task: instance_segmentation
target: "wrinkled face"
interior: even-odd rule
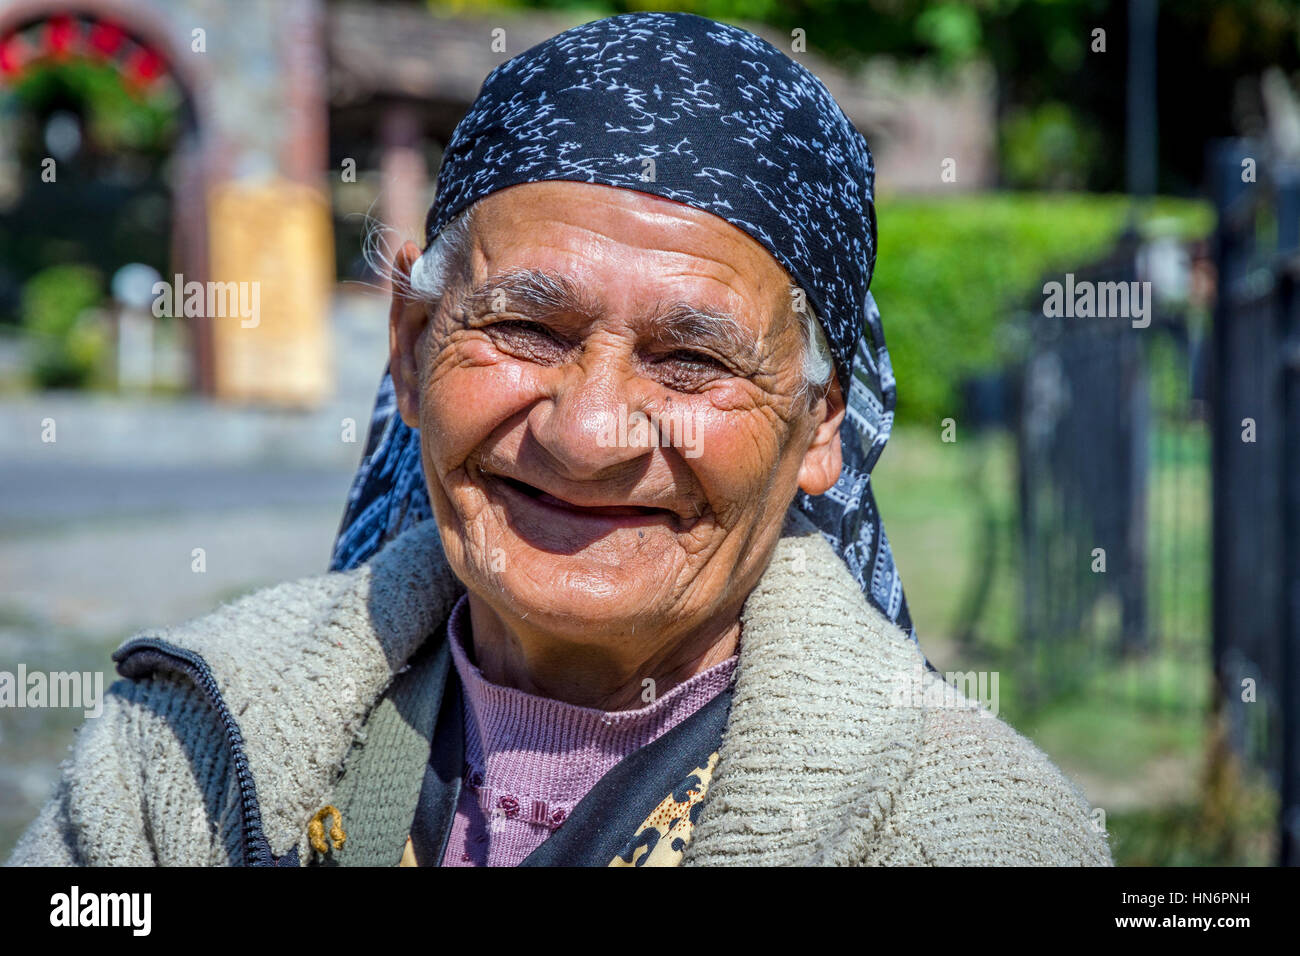
[[[436,308],[394,301],[392,364],[401,412],[408,424],[419,427],[430,496],[450,564],[466,586],[505,618],[564,633],[577,642],[641,639],[658,642],[736,613],[766,565],[797,486],[817,495],[831,486],[839,472],[840,390],[811,402],[800,394],[804,346],[792,308],[789,277],[760,244],[717,216],[641,193],[589,184],[550,182],[517,186],[493,194],[476,204],[470,235],[471,256]]]

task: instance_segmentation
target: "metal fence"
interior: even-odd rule
[[[1073,692],[1120,695],[1129,706],[1196,711],[1219,721],[1234,752],[1267,775],[1280,795],[1280,862],[1300,865],[1300,165],[1280,162],[1257,143],[1233,140],[1213,144],[1209,165],[1218,221],[1213,242],[1216,282],[1212,322],[1156,299],[1149,325],[1138,327],[1121,317],[1051,317],[1038,296],[1021,317],[1027,347],[1015,385],[1019,488],[1026,693],[1045,701]],[[1072,284],[1151,282],[1150,250],[1128,235],[1107,260],[1069,274]]]
[[[1214,321],[1213,375],[1214,555],[1213,623],[1215,668],[1219,697],[1234,749],[1267,772],[1281,793],[1281,855],[1283,864],[1300,865],[1300,292],[1300,168],[1276,160],[1260,144],[1236,140],[1216,143],[1210,153],[1212,188],[1218,216],[1215,250],[1219,289]]]
[[[1184,311],[1153,301],[1148,251],[1129,233],[1105,261],[1045,279],[1059,283],[1066,299],[1088,287],[1094,294],[1093,315],[1048,315],[1046,291],[1020,316],[1027,350],[1013,389],[1018,397],[1014,418],[1018,453],[1025,692],[1033,700],[1051,700],[1074,691],[1124,696],[1130,703],[1170,710],[1205,708],[1209,659],[1208,440],[1203,408],[1194,387],[1201,339]],[[1122,304],[1119,288],[1144,295],[1146,315],[1138,317],[1131,297],[1126,310],[1100,307],[1104,291],[1110,307]]]

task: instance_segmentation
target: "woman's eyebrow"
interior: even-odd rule
[[[466,294],[462,299],[462,307],[469,316],[501,311],[511,311],[540,317],[564,314],[575,315],[586,320],[594,320],[600,313],[599,307],[570,279],[564,275],[533,269],[522,269],[509,271],[492,276]]]
[[[762,356],[759,344],[754,337],[731,313],[693,306],[686,303],[678,303],[664,310],[657,312],[648,318],[646,325],[650,334],[661,341],[682,347],[705,346],[734,361],[747,370],[757,370],[761,365]]]

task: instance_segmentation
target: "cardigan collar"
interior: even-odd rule
[[[919,735],[920,710],[892,705],[894,681],[924,665],[917,645],[870,604],[838,557],[807,519],[792,510],[768,568],[742,610],[743,635],[731,713],[701,821],[683,862],[806,862],[831,858],[846,827],[883,819]],[[198,655],[206,662],[242,733],[249,768],[258,788],[265,837],[277,857],[300,843],[306,822],[326,800],[370,710],[426,639],[443,640],[446,620],[464,589],[447,564],[434,521],[407,530],[362,567],[279,585],[250,595],[184,625],[147,634]],[[847,805],[849,792],[858,811],[853,821],[835,819],[828,808]]]
[[[718,766],[682,865],[753,864],[774,865],[834,862],[849,843],[878,828],[887,816],[921,738],[922,709],[900,704],[900,692],[918,687],[926,663],[915,641],[866,600],[856,581],[819,531],[796,511],[789,516],[769,566],[742,610],[743,641],[729,719],[723,737]]]

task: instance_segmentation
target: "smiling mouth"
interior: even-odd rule
[[[681,517],[675,512],[665,508],[630,505],[606,506],[580,506],[550,494],[515,478],[485,472],[483,476],[493,484],[506,490],[510,497],[522,497],[528,499],[540,509],[552,511],[558,516],[567,515],[575,517],[602,520],[611,524],[626,525],[652,524],[667,521],[675,528],[682,523]]]

